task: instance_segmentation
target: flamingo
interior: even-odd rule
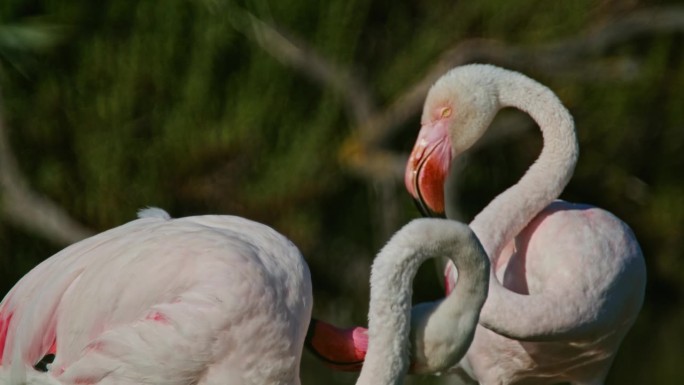
[[[405,176],[406,187],[427,215],[444,215],[444,185],[452,160],[472,146],[484,133],[499,109],[512,106],[528,113],[537,123],[543,135],[544,145],[540,155],[518,183],[501,193],[472,220],[470,226],[481,241],[492,263],[489,296],[482,310],[474,340],[460,366],[469,375],[483,384],[552,384],[562,382],[574,384],[603,384],[622,339],[634,322],[643,302],[646,277],[645,263],[638,242],[628,226],[609,212],[596,207],[556,200],[572,176],[578,155],[578,147],[572,117],[550,89],[519,73],[492,66],[475,64],[454,68],[435,83],[428,93],[422,115],[420,132],[410,156]],[[445,270],[447,295],[462,276],[449,262]]]
[[[405,175],[406,187],[426,216],[444,216],[444,185],[452,160],[472,146],[484,133],[498,111],[504,107],[515,107],[531,115],[543,132],[544,146],[540,156],[518,183],[499,195],[476,216],[470,225],[492,262],[489,295],[483,307],[473,341],[461,363],[445,371],[467,376],[484,384],[557,384],[594,385],[603,383],[622,340],[634,322],[643,302],[646,278],[645,263],[638,243],[628,226],[609,212],[589,205],[571,203],[556,199],[571,178],[579,154],[572,117],[550,89],[521,74],[489,65],[474,64],[455,68],[440,78],[430,89],[424,107],[419,134],[409,159]],[[345,329],[328,327],[327,338],[344,348],[329,352],[313,346],[332,367],[343,370],[357,370],[365,355],[364,329],[360,327]],[[458,267],[448,263],[445,270],[447,296],[456,289],[463,276]],[[411,367],[418,373],[444,372],[444,368],[430,366],[429,357],[417,354]],[[440,324],[445,335],[460,326],[458,319]]]
[[[69,384],[156,384],[183,385],[244,384],[299,384],[299,364],[313,302],[309,268],[297,248],[286,238],[265,225],[235,216],[201,216],[173,219],[161,209],[143,210],[136,220],[74,244],[44,261],[21,279],[0,304],[0,384],[64,385]],[[395,235],[379,253],[372,266],[367,356],[357,384],[401,384],[408,365],[409,324],[419,322],[427,356],[451,365],[461,359],[474,335],[475,327],[488,290],[489,262],[482,246],[467,225],[440,219],[419,219],[408,224]],[[452,294],[437,303],[426,305],[421,317],[411,321],[411,282],[421,262],[431,257],[449,257],[463,274]],[[47,373],[31,369],[42,357],[53,350],[56,356]],[[445,334],[438,325],[455,317],[461,319],[464,326]],[[431,239],[428,245],[415,242],[416,237]]]

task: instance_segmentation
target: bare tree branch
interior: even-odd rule
[[[550,48],[559,54],[563,52],[572,56],[578,56],[586,54],[598,55],[603,53],[608,49],[618,44],[631,40],[640,35],[679,32],[684,31],[684,6],[663,6],[648,8],[616,16],[599,25],[589,29],[581,36],[553,44]]]
[[[325,59],[304,43],[290,36],[256,17],[251,13],[232,4],[228,15],[232,26],[259,45],[262,49],[284,64],[293,68],[318,83],[325,88],[329,88],[341,96],[351,117],[357,124],[368,119],[373,112],[373,99],[372,94],[361,80],[357,79],[349,72]]]
[[[532,47],[510,46],[496,41],[481,39],[464,40],[443,53],[427,71],[424,77],[399,96],[385,108],[376,112],[372,102],[372,92],[363,82],[344,69],[331,63],[302,42],[288,36],[244,10],[234,6],[229,13],[233,26],[255,41],[260,47],[277,59],[341,95],[356,124],[353,135],[347,139],[340,152],[340,161],[356,173],[366,178],[400,178],[405,157],[382,149],[390,138],[395,136],[407,121],[419,113],[429,88],[440,76],[453,67],[474,62],[489,62],[522,70],[526,69],[555,76],[568,76],[587,81],[614,79],[621,80],[633,78],[638,72],[638,64],[629,58],[600,58],[609,48],[643,34],[664,33],[684,30],[684,7],[677,6],[650,8],[625,14],[589,28],[578,37]]]
[[[578,78],[593,81],[597,79],[632,79],[638,70],[637,64],[629,59],[599,60],[588,65],[587,57],[600,55],[610,48],[644,34],[684,31],[684,7],[671,7],[651,8],[634,12],[608,22],[590,28],[578,37],[539,46],[527,47],[508,46],[496,41],[480,39],[465,40],[445,52],[427,72],[425,76],[401,95],[384,110],[371,118],[357,129],[362,134],[361,138],[369,148],[380,146],[395,134],[407,120],[419,113],[426,95],[431,85],[442,75],[455,66],[481,61],[557,76],[574,76]]]
[[[2,114],[2,100],[0,94],[0,191],[2,200],[0,204],[0,214],[8,221],[27,230],[36,233],[57,244],[64,245],[69,244],[90,236],[94,233],[72,218],[61,208],[53,202],[31,190],[27,182],[22,176],[10,146]]]
[[[622,80],[634,78],[638,72],[638,64],[630,58],[600,58],[588,63],[589,58],[600,55],[610,48],[642,34],[684,31],[684,7],[664,7],[648,9],[631,13],[589,29],[578,37],[538,46],[528,47],[509,46],[497,41],[478,39],[465,40],[443,53],[422,79],[410,87],[383,110],[367,119],[354,129],[355,133],[343,146],[340,159],[352,172],[369,179],[385,178],[391,175],[399,181],[403,176],[397,164],[403,158],[383,149],[388,141],[400,131],[409,119],[419,114],[428,91],[432,84],[447,71],[456,66],[474,62],[487,62],[523,70],[527,69],[544,74],[571,77],[586,81],[605,80]],[[504,137],[519,131],[506,133],[501,129],[498,133]]]

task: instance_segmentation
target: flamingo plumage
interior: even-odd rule
[[[47,377],[61,384],[153,383],[158,384],[215,384],[226,380],[236,384],[267,383],[298,384],[299,361],[313,302],[308,267],[296,247],[283,236],[264,225],[234,216],[204,216],[173,219],[158,209],[142,213],[141,218],[74,244],[48,259],[24,276],[0,304],[5,340],[1,366],[13,370],[13,383],[18,383],[24,367],[33,366],[56,343],[55,358]]]
[[[265,225],[234,216],[202,216],[173,219],[160,209],[143,210],[139,219],[79,242],[50,257],[23,277],[0,304],[0,335],[3,343],[0,364],[0,385],[126,384],[213,385],[299,384],[299,365],[313,301],[309,270],[299,251],[288,239]],[[369,314],[368,351],[357,385],[401,385],[409,364],[409,332],[412,323],[420,323],[425,342],[435,337],[432,323],[453,317],[453,308],[458,306],[463,323],[469,325],[447,336],[440,332],[428,356],[449,366],[461,358],[472,340],[479,313],[486,297],[489,265],[485,252],[469,227],[453,221],[426,219],[410,222],[390,240],[373,262]],[[449,257],[471,278],[458,281],[468,290],[431,305],[412,320],[411,305],[411,282],[421,262],[431,257]],[[46,374],[31,367],[55,348],[55,359]],[[415,237],[433,239],[433,244],[416,244]],[[450,309],[446,318],[443,309]]]

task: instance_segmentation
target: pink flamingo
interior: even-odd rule
[[[599,208],[556,200],[572,175],[579,151],[572,118],[552,91],[522,74],[487,65],[469,65],[452,69],[432,86],[425,102],[419,135],[410,156],[405,176],[406,187],[426,215],[444,215],[444,183],[453,159],[468,149],[483,135],[499,109],[511,106],[526,112],[538,123],[544,137],[544,146],[540,156],[519,182],[498,196],[477,215],[470,226],[481,241],[492,263],[489,296],[482,310],[473,342],[461,364],[450,368],[431,363],[425,352],[414,352],[412,368],[417,373],[451,372],[469,376],[483,384],[555,384],[561,382],[583,385],[603,383],[621,341],[635,320],[643,302],[646,276],[644,260],[638,243],[629,227],[613,215]],[[355,370],[364,357],[363,328],[342,329],[326,326],[325,337],[345,349],[329,350],[314,344],[313,348],[336,369]],[[446,268],[447,295],[457,291],[465,273],[449,263]],[[459,319],[441,323],[443,334],[459,326]],[[414,333],[412,343],[421,347],[420,333]],[[417,236],[415,242],[430,242]]]
[[[613,215],[599,208],[556,200],[572,176],[578,155],[578,147],[572,117],[551,90],[524,75],[488,65],[470,65],[452,69],[433,85],[426,99],[421,122],[422,126],[408,163],[405,179],[407,189],[427,214],[444,214],[444,185],[452,160],[472,146],[484,133],[500,108],[515,107],[527,113],[536,121],[543,135],[544,145],[539,157],[517,184],[500,194],[477,215],[470,225],[482,243],[492,263],[489,296],[483,308],[474,341],[460,367],[482,384],[551,384],[562,382],[577,384],[600,384],[604,381],[621,341],[634,322],[643,302],[646,274],[643,256],[637,241],[628,226]],[[448,294],[461,277],[451,263],[445,269]]]
[[[0,385],[124,384],[213,385],[299,384],[299,364],[313,301],[308,267],[296,247],[282,235],[261,224],[233,216],[206,216],[172,219],[159,208],[142,211],[139,219],[74,244],[41,263],[20,280],[0,304]],[[367,355],[357,385],[400,385],[408,366],[408,348],[411,302],[411,282],[421,262],[431,257],[449,257],[469,279],[458,280],[464,295],[450,295],[442,302],[428,305],[430,312],[419,329],[427,341],[435,342],[426,348],[430,359],[456,361],[462,357],[473,338],[478,317],[488,291],[489,260],[470,228],[457,222],[435,219],[420,219],[408,224],[392,238],[373,262]],[[54,351],[56,356],[47,373],[31,369],[46,353]],[[426,321],[437,323],[459,318],[462,324],[446,333]],[[310,340],[322,347],[327,344],[313,335]],[[429,239],[431,243],[416,243],[416,237]]]

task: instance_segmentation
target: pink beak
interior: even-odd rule
[[[408,191],[415,201],[424,216],[441,217],[445,216],[444,184],[450,168],[452,159],[451,146],[447,129],[448,125],[446,120],[442,119],[422,126],[408,162],[405,175],[405,184]]]
[[[329,367],[335,370],[341,371],[356,372],[360,371],[364,361],[368,346],[368,342],[367,329],[360,327],[355,327],[343,329],[316,319],[312,319],[306,337],[306,347]]]

